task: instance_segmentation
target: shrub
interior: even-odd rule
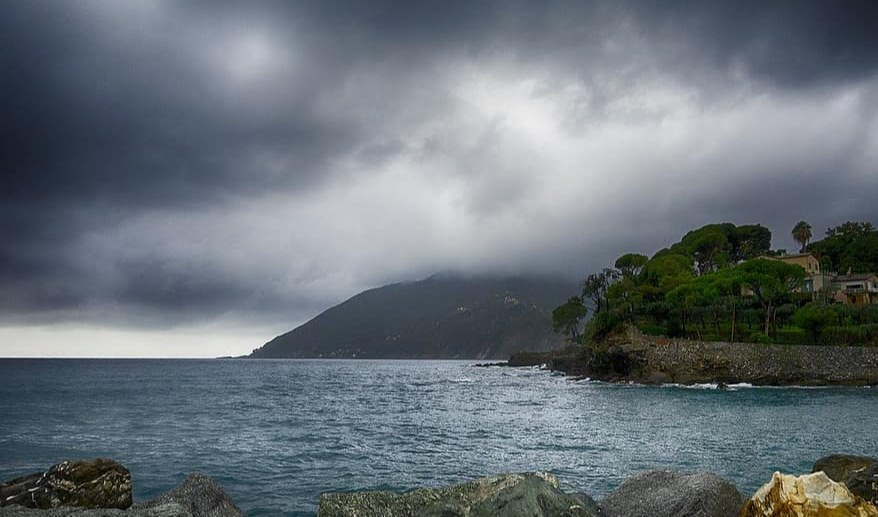
[[[773,343],[772,338],[766,334],[762,332],[757,331],[757,332],[752,333],[749,340],[754,343],[769,344]]]

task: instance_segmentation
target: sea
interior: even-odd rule
[[[601,498],[632,474],[651,469],[713,472],[735,483],[748,496],[775,472],[807,473],[817,458],[832,453],[878,455],[878,388],[802,388],[642,386],[579,381],[536,368],[474,367],[474,361],[0,359],[0,481],[42,470],[64,459],[104,457],[116,459],[132,471],[135,502],[155,497],[174,487],[193,471],[213,476],[249,516],[310,516],[316,513],[321,493],[333,491],[400,490],[449,484],[503,472],[547,471],[559,477],[564,488]]]

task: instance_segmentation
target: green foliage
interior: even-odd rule
[[[792,318],[793,323],[798,327],[806,331],[810,336],[813,344],[818,344],[818,340],[823,330],[834,322],[837,318],[836,312],[831,308],[821,304],[810,303],[798,309],[795,313]]]
[[[623,319],[621,315],[614,311],[605,311],[594,315],[594,316],[586,325],[584,333],[587,343],[594,345],[603,341],[615,331],[619,329],[623,324]]]
[[[812,304],[812,295],[800,290],[807,273],[800,266],[759,257],[777,255],[770,250],[771,232],[762,225],[709,224],[689,232],[678,242],[655,253],[651,258],[635,253],[624,254],[615,261],[614,266],[588,276],[583,284],[582,298],[595,307],[594,316],[583,332],[586,342],[603,339],[624,321],[637,325],[644,333],[691,337],[710,340],[772,342],[794,344],[825,343],[878,344],[878,330],[860,330],[878,328],[878,307],[820,306]],[[794,237],[810,250],[821,249],[825,261],[869,266],[869,271],[878,270],[878,234],[869,223],[846,223],[829,231],[826,239],[807,245],[812,228],[803,220],[796,227]]]
[[[569,340],[574,341],[578,340],[580,323],[588,314],[588,309],[584,306],[580,297],[575,296],[569,298],[567,302],[559,306],[552,311],[552,317],[553,331],[563,333]]]
[[[801,248],[800,252],[804,252],[807,244],[810,240],[812,236],[812,229],[811,225],[804,221],[799,221],[792,230],[791,234],[795,241],[800,244]]]
[[[608,304],[605,304],[606,296],[608,290],[618,277],[618,273],[614,270],[609,268],[604,268],[601,272],[591,274],[582,282],[582,299],[590,301],[596,314],[600,312],[604,309],[608,309]]]
[[[644,334],[654,336],[664,336],[668,335],[668,329],[666,326],[649,324],[642,324],[638,325],[638,329]]]
[[[865,273],[878,271],[878,233],[869,222],[847,222],[837,227],[832,227],[827,230],[826,237],[822,240],[814,242],[807,246],[807,250],[818,256],[825,271],[834,271],[843,274],[849,271],[853,273]]]
[[[769,344],[773,343],[773,339],[768,335],[764,333],[760,332],[755,332],[750,335],[749,341],[754,343]]]
[[[639,275],[642,269],[649,259],[645,255],[633,253],[628,253],[619,257],[614,264],[615,268],[619,270],[623,278],[630,278]]]
[[[698,274],[704,274],[769,252],[771,240],[771,231],[760,225],[745,225],[738,227],[730,223],[707,225],[687,233],[681,241],[671,246],[669,251],[675,253],[692,257],[695,262],[695,267]]]

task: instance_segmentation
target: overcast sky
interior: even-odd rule
[[[627,251],[652,253],[692,228],[711,222],[764,223],[774,232],[774,247],[794,248],[789,231],[800,218],[813,224],[815,237],[845,220],[878,220],[878,2],[541,1],[395,2],[380,1],[189,2],[149,0],[11,1],[0,10],[0,90],[3,106],[0,150],[0,355],[208,356],[245,353],[364,288],[424,277],[435,271],[559,274],[579,278]]]

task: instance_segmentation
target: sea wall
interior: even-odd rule
[[[621,334],[611,339],[607,348],[614,358],[612,371],[597,371],[585,361],[564,360],[553,363],[553,367],[572,375],[585,375],[606,380],[624,380],[648,383],[682,383],[686,384],[707,382],[738,383],[750,383],[756,385],[806,385],[810,386],[831,385],[878,385],[878,347],[775,345],[747,343],[708,342],[647,336],[630,327]]]

